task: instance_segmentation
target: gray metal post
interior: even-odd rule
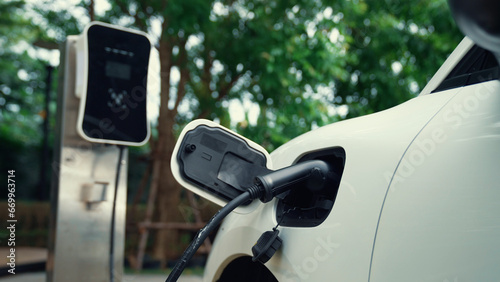
[[[51,223],[49,235],[49,255],[47,263],[47,281],[61,282],[96,281],[121,281],[123,270],[126,207],[127,167],[128,152],[125,147],[120,161],[119,158],[120,149],[116,146],[90,143],[79,137],[76,131],[76,125],[79,100],[75,96],[74,92],[76,69],[75,37],[70,36],[62,48],[59,75],[58,103],[54,161],[52,165],[53,177],[51,192]],[[117,175],[118,162],[120,166],[115,206],[114,238],[111,239],[113,205]],[[110,250],[114,251],[111,259]]]

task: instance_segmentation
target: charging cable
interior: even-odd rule
[[[112,204],[111,227],[110,233],[109,264],[110,274],[109,272],[110,278],[110,282],[114,282],[114,257],[115,250],[114,246],[115,228],[116,204],[119,185],[119,181],[121,169],[122,164],[123,154],[125,147],[120,145],[117,147],[119,148],[118,163],[117,163],[115,183],[113,200]]]
[[[173,269],[166,280],[166,282],[172,282],[178,279],[189,261],[210,233],[214,230],[229,213],[242,204],[259,198],[264,204],[270,201],[276,196],[291,189],[296,183],[304,181],[307,188],[313,190],[319,190],[328,184],[331,174],[330,166],[326,162],[319,160],[312,160],[304,162],[272,172],[263,176],[256,176],[256,184],[250,187],[244,192],[229,202],[213,216],[203,228],[199,230],[195,237]]]

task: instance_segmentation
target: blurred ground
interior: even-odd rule
[[[9,248],[0,248],[0,255],[5,262],[1,264],[2,273],[0,273],[0,282],[46,282],[46,272],[40,271],[40,267],[43,267],[47,257],[48,251],[42,248],[34,248],[16,247],[16,274],[14,275],[7,273],[8,267],[6,264],[8,262]],[[169,273],[161,274],[133,274],[125,274],[121,282],[136,282],[134,281],[148,282],[165,281]],[[182,275],[178,281],[181,282],[202,282],[202,277],[198,275]],[[26,271],[17,271],[23,269]],[[34,270],[39,272],[31,272]]]

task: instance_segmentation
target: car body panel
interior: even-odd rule
[[[394,177],[384,205],[376,238],[372,268],[371,281],[493,281],[498,281],[500,274],[500,208],[498,202],[500,198],[500,173],[500,81],[496,80],[483,83],[480,87],[470,86],[460,88],[459,92],[422,131],[407,151]]]

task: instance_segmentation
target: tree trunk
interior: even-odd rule
[[[157,156],[160,163],[160,173],[156,208],[157,206],[158,215],[157,222],[178,222],[182,217],[179,209],[180,201],[180,187],[171,174],[171,170],[170,161],[175,143],[175,138],[171,129],[169,134],[165,137],[164,146],[165,150]],[[180,250],[176,249],[179,247],[178,240],[178,234],[177,230],[165,229],[167,230],[160,230],[156,233],[154,254],[161,262],[161,266],[166,266],[167,260],[175,258]],[[173,123],[173,119],[167,119],[164,125],[168,128],[172,129]]]
[[[176,109],[168,110],[168,103],[170,91],[170,70],[172,66],[172,43],[167,39],[161,38],[159,49],[161,64],[161,92],[160,111],[158,125],[158,140],[156,144],[153,157],[155,162],[159,162],[159,167],[158,190],[156,206],[157,213],[156,222],[177,222],[182,217],[179,210],[180,196],[180,187],[171,174],[170,160],[176,140],[173,130],[174,122],[175,124]],[[153,254],[155,258],[160,260],[162,267],[165,267],[168,259],[173,259],[178,251],[178,235],[177,230],[172,230],[169,229],[156,231]]]

